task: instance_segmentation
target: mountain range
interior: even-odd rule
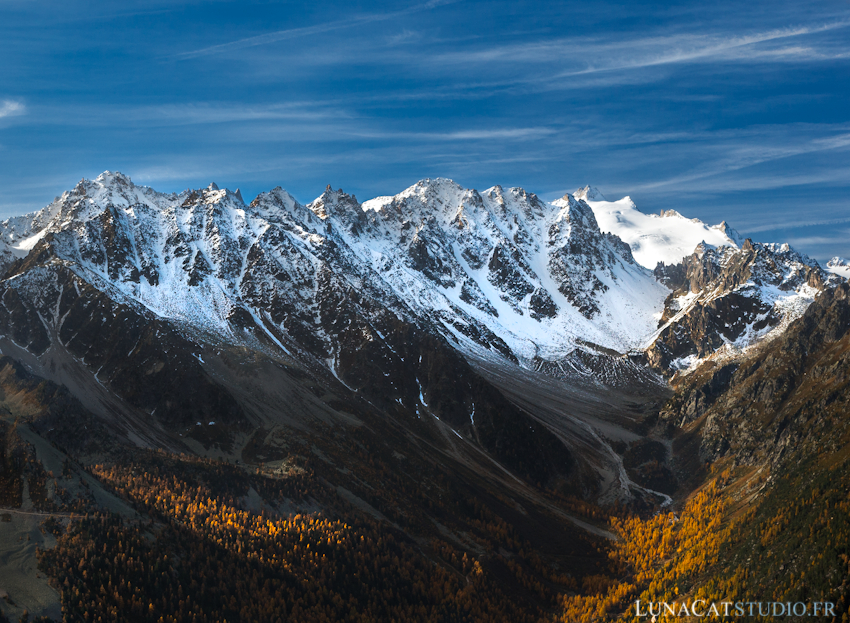
[[[362,513],[391,527],[445,567],[429,539],[438,538],[482,560],[496,583],[531,610],[552,608],[545,598],[502,577],[513,563],[540,570],[504,548],[488,549],[475,535],[484,512],[499,518],[552,568],[580,577],[594,575],[596,542],[612,535],[593,515],[616,507],[644,513],[680,503],[699,486],[714,463],[779,465],[797,424],[772,424],[769,444],[737,403],[760,391],[770,413],[787,408],[783,392],[799,381],[749,387],[765,357],[811,338],[800,327],[844,297],[847,263],[836,257],[825,268],[786,245],[746,240],[725,223],[713,227],[669,209],[657,215],[642,214],[628,197],[612,203],[590,186],[550,203],[521,188],[466,189],[448,179],[425,179],[398,194],[363,201],[331,186],[306,206],[278,187],[246,203],[240,192],[210,186],[173,195],[135,184],[122,173],[107,172],[64,193],[40,211],[0,223],[0,344],[7,472],[12,475],[3,506],[58,512],[74,505],[132,516],[127,498],[95,472],[95,464],[127,465],[152,452],[210,460],[271,480],[305,469],[316,477],[312,495],[273,501],[253,482],[236,505],[255,513]],[[55,617],[58,602],[21,588],[21,604]],[[442,507],[448,493],[475,501]],[[835,342],[846,323],[839,320],[827,339]]]

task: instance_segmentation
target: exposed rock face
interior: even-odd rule
[[[550,271],[559,283],[558,291],[570,300],[586,318],[592,319],[600,310],[597,301],[598,295],[607,291],[610,287],[600,279],[600,272],[616,282],[616,268],[618,264],[636,265],[628,246],[615,236],[601,232],[591,208],[584,202],[568,195],[556,204],[568,207],[566,218],[552,224],[549,229],[550,245],[558,247],[549,262]]]
[[[703,246],[680,265],[670,266],[659,265],[655,270],[656,276],[675,291],[667,298],[658,333],[647,350],[648,361],[657,371],[671,371],[692,365],[693,361],[705,358],[724,348],[743,349],[768,335],[773,329],[782,328],[802,314],[818,292],[824,288],[830,278],[814,261],[795,252],[786,245],[759,244],[747,239],[740,250],[729,247],[714,248]]]
[[[712,461],[730,455],[742,464],[780,463],[788,449],[810,454],[836,447],[850,425],[846,417],[850,397],[850,285],[840,284],[823,291],[801,317],[793,322],[781,336],[757,349],[735,364],[722,367],[710,362],[684,379],[675,396],[662,413],[663,417],[678,425],[685,425],[703,418],[700,451],[701,460]]]
[[[247,425],[244,414],[232,397],[212,380],[192,353],[197,347],[172,327],[151,314],[115,301],[104,292],[82,280],[57,259],[46,239],[27,259],[16,264],[0,287],[0,332],[17,346],[46,361],[58,351],[71,356],[93,373],[96,381],[111,388],[131,406],[174,428],[202,421],[217,420],[240,429]]]

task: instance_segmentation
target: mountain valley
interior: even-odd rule
[[[59,196],[41,211],[0,223],[0,448],[0,513],[21,539],[0,541],[3,591],[0,610],[8,620],[269,621],[479,621],[602,620],[631,616],[634,599],[739,595],[836,602],[837,621],[848,617],[848,360],[848,287],[839,257],[824,268],[785,244],[758,243],[723,224],[712,227],[672,211],[645,215],[627,198],[611,203],[590,186],[549,203],[520,188],[467,189],[447,179],[425,179],[398,194],[364,201],[330,187],[306,206],[278,187],[246,203],[239,192],[211,186],[171,195],[136,185],[124,174],[107,172]],[[638,555],[636,543],[665,542]],[[45,549],[22,548],[25,533]],[[809,525],[821,526],[818,539],[804,535]]]

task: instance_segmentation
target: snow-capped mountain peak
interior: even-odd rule
[[[324,221],[332,217],[345,225],[349,231],[362,223],[364,219],[362,209],[355,196],[345,193],[342,189],[334,190],[329,184],[324,193],[306,206],[311,211]]]
[[[580,188],[573,193],[573,195],[577,200],[594,201],[608,201],[597,188],[587,185],[587,186]]]
[[[678,263],[691,254],[699,243],[704,242],[715,247],[724,246],[740,247],[740,236],[725,223],[710,227],[698,219],[689,219],[672,209],[662,211],[658,214],[646,214],[638,210],[634,202],[628,196],[616,201],[606,201],[595,188],[585,187],[572,195],[568,195],[552,204],[560,205],[571,197],[585,201],[592,209],[601,230],[612,233],[628,244],[636,261],[647,268],[654,269],[659,262],[670,265]]]
[[[721,232],[728,238],[734,242],[736,246],[740,247],[744,243],[744,238],[724,220],[719,224],[711,227]]]
[[[311,213],[306,207],[301,205],[290,193],[281,187],[278,186],[271,190],[260,194],[250,203],[247,209],[253,214],[265,220],[276,222],[280,222],[286,218],[291,218],[296,214],[302,213],[306,211]]]
[[[594,212],[585,200],[568,194],[564,198],[552,203],[561,209],[557,219],[563,220],[574,226],[586,228],[597,231],[601,231]]]
[[[112,171],[106,170],[95,178],[94,182],[104,186],[108,186],[112,184],[127,186],[135,186],[129,176],[117,171]],[[84,178],[82,182],[86,181]]]
[[[831,273],[845,278],[850,279],[850,261],[842,257],[836,256],[827,261],[826,270]]]

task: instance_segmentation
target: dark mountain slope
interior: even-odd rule
[[[712,363],[683,380],[674,399],[662,412],[662,418],[679,425],[701,427],[700,457],[705,461],[715,461],[724,457],[732,457],[740,464],[770,464],[779,466],[789,459],[835,450],[844,443],[850,420],[847,415],[850,402],[850,285],[840,284],[821,293],[801,318],[796,321],[779,337],[738,362],[721,365]]]

